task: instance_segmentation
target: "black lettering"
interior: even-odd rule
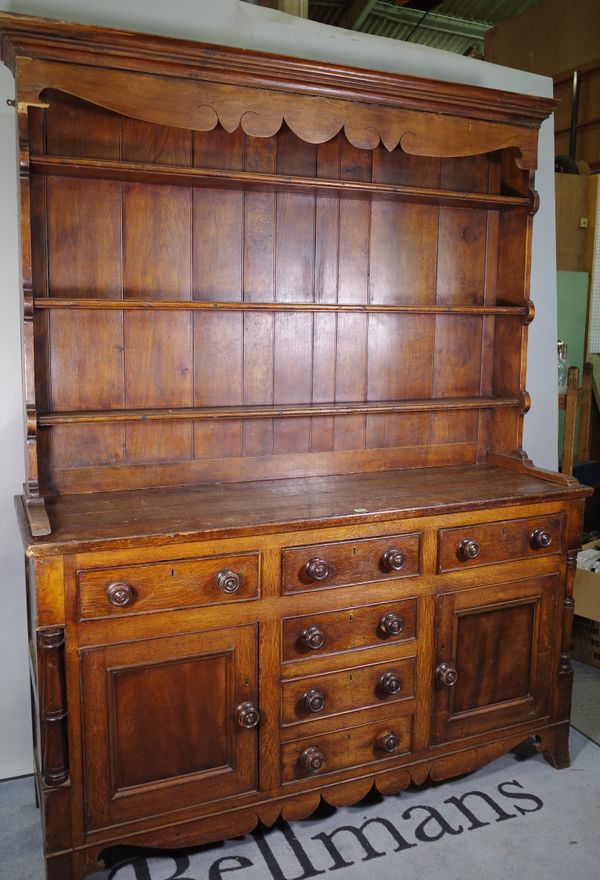
[[[129,867],[133,868],[133,870],[136,880],[152,880],[146,859],[136,856],[126,861],[120,862],[111,869],[108,876],[108,880],[112,880],[117,877],[121,870]]]
[[[417,805],[405,811],[402,815],[403,820],[411,818],[411,814],[417,810],[422,810],[429,814],[427,818],[417,826],[414,833],[418,840],[425,842],[430,842],[437,841],[446,834],[457,835],[462,833],[464,829],[460,825],[456,830],[451,826],[437,809],[424,805]],[[426,833],[426,826],[432,822],[436,822],[439,828],[438,832],[431,835]]]
[[[416,844],[409,844],[402,836],[391,822],[384,818],[376,817],[365,821],[359,828],[349,825],[342,826],[329,833],[325,832],[316,835],[311,839],[321,841],[327,849],[333,860],[333,865],[328,869],[332,871],[352,866],[355,862],[346,860],[333,842],[333,838],[343,832],[351,833],[362,847],[365,854],[361,861],[366,861],[383,856],[387,853],[375,849],[365,834],[365,830],[368,826],[377,824],[387,829],[398,845],[393,851],[398,852],[416,846]]]
[[[264,834],[260,831],[253,832],[253,836],[267,866],[274,880],[308,880],[326,872],[315,868],[299,841],[293,833],[288,823],[283,822],[278,826],[284,835],[289,846],[302,869],[303,873],[296,878],[286,878],[270,847]]]
[[[542,800],[538,797],[529,793],[511,792],[504,791],[507,786],[515,786],[521,789],[524,787],[517,781],[513,780],[498,785],[498,790],[500,794],[508,798],[520,800],[530,800],[536,805],[533,808],[527,809],[516,804],[513,804],[514,808],[522,815],[540,810],[544,805]]]
[[[456,806],[461,812],[471,823],[470,827],[466,830],[473,830],[484,827],[490,824],[489,822],[480,820],[464,803],[465,799],[475,797],[480,798],[488,804],[497,814],[496,822],[500,822],[512,818],[516,818],[516,814],[511,814],[502,809],[490,796],[483,792],[475,791],[471,791],[459,796],[454,796],[445,800],[444,803]]]
[[[222,880],[223,873],[225,873],[239,870],[243,868],[253,866],[253,862],[248,858],[241,856],[230,856],[220,858],[212,864],[209,870],[209,880]],[[234,861],[238,864],[230,867],[221,867],[223,863]]]
[[[120,871],[127,867],[133,868],[134,873],[136,880],[151,880],[151,875],[146,858],[136,856],[124,862],[121,862],[113,867],[108,876],[108,880],[112,880],[117,877]],[[175,872],[164,880],[174,880],[181,877],[190,868],[190,862],[188,856],[171,857],[175,863]],[[193,878],[186,878],[186,880],[193,880]]]

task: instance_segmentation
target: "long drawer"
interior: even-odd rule
[[[80,617],[87,619],[232,602],[257,598],[259,594],[259,565],[260,557],[258,553],[245,553],[126,566],[117,568],[82,571],[78,572]]]
[[[398,702],[414,696],[415,659],[411,657],[343,669],[338,671],[282,681],[282,722],[284,726],[370,707]]]
[[[410,752],[412,744],[412,715],[405,715],[380,723],[374,723],[344,729],[317,736],[307,737],[286,743],[281,747],[281,759],[282,781],[288,783],[326,774],[345,769],[353,766],[357,767],[398,756]]]
[[[329,612],[283,618],[283,656],[284,662],[374,646],[413,639],[416,635],[417,598],[411,598],[398,601],[389,601],[372,605],[351,607]]]

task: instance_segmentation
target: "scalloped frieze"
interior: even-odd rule
[[[534,128],[390,106],[318,96],[187,79],[150,76],[146,74],[98,67],[94,68],[24,58],[20,58],[17,67],[18,94],[20,102],[38,102],[46,88],[57,89],[120,114],[152,123],[203,131],[211,130],[219,124],[230,133],[240,127],[250,137],[270,137],[277,133],[284,123],[302,140],[315,144],[324,143],[343,130],[352,145],[362,149],[375,149],[381,142],[389,152],[398,147],[409,154],[437,157],[456,157],[474,155],[509,147],[516,147],[520,152],[519,162],[533,169],[536,156],[537,132]]]

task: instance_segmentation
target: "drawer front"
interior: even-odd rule
[[[317,589],[346,586],[402,577],[417,576],[420,570],[420,534],[408,534],[322,544],[284,549],[282,556],[282,587],[284,594]]]
[[[89,619],[232,602],[257,598],[259,594],[259,553],[248,553],[145,564],[107,569],[78,572],[80,614],[82,619]]]
[[[282,682],[282,725],[287,725],[305,722],[342,713],[404,700],[414,696],[415,658],[404,658],[312,676],[307,676]]]
[[[388,720],[383,723],[369,724],[297,740],[284,744],[281,751],[282,769],[282,781],[286,783],[303,780],[353,767],[393,758],[410,752],[412,743],[412,716],[408,715]]]
[[[442,572],[524,558],[560,553],[562,549],[562,536],[563,514],[554,515],[439,530],[438,572]]]
[[[390,601],[373,605],[347,608],[325,613],[318,613],[283,619],[283,658],[285,662],[330,654],[414,639],[416,632],[417,598],[398,601]]]

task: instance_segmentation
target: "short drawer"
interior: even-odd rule
[[[284,744],[281,751],[282,779],[285,784],[346,769],[397,757],[411,751],[412,741],[412,715],[405,715],[383,722],[348,728],[326,734],[300,739]]]
[[[259,553],[248,553],[143,564],[117,568],[82,571],[78,572],[80,617],[86,619],[232,602],[257,598],[259,594]]]
[[[284,662],[385,644],[415,639],[416,630],[417,598],[389,602],[372,605],[346,608],[330,612],[283,618],[283,656]]]
[[[333,587],[340,587],[402,577],[418,576],[420,569],[420,534],[414,533],[374,538],[336,542],[284,549],[282,555],[282,588],[284,593],[288,593]]]
[[[414,697],[414,685],[415,659],[411,657],[345,669],[334,672],[282,681],[282,722],[284,726],[379,705],[385,705]]]
[[[551,515],[439,530],[438,572],[452,571],[467,567],[478,566],[523,558],[561,553],[562,549],[563,514]]]

